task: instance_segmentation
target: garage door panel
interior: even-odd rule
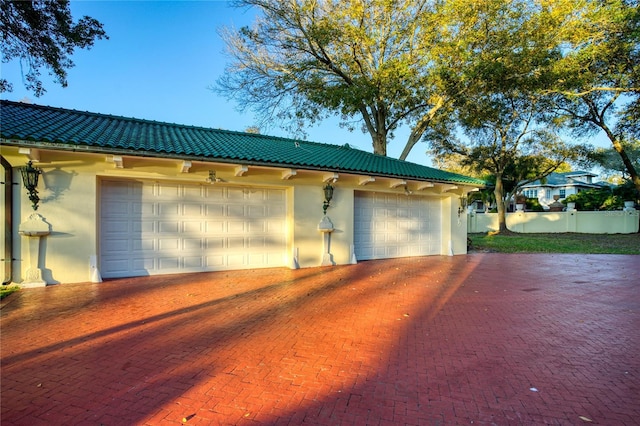
[[[156,229],[156,223],[152,221],[146,221],[130,220],[131,231],[135,234],[148,233],[155,233]]]
[[[204,247],[203,240],[199,238],[183,238],[182,241],[182,250],[185,251],[189,252],[190,251],[194,251],[199,252],[204,249]]]
[[[155,185],[152,187],[156,189],[157,196],[161,198],[178,199],[181,197],[182,193],[181,189],[183,185],[176,184],[164,183],[161,185]]]
[[[101,223],[101,272],[104,277],[128,276],[233,269],[268,266],[284,266],[286,245],[286,190],[257,188],[228,188],[221,186],[195,185],[149,182],[129,182],[104,180],[102,184]],[[275,200],[281,204],[272,204]]]
[[[150,258],[140,257],[142,258],[136,258],[132,259],[131,271],[138,274],[142,274],[143,272],[157,269],[156,266],[156,259]]]
[[[216,237],[218,238],[207,238],[206,241],[206,250],[211,251],[224,248],[224,241],[225,239],[221,237]]]
[[[267,213],[267,209],[266,206],[258,205],[249,205],[246,209],[245,216],[251,218],[260,218],[265,217]]]
[[[230,254],[228,255],[227,256],[227,263],[230,267],[235,268],[241,268],[245,266],[245,255],[243,254]]]
[[[161,217],[176,217],[179,213],[179,206],[174,203],[164,202],[158,204],[158,215]]]
[[[227,197],[229,201],[244,201],[244,189],[236,188],[228,188],[228,192]]]
[[[127,239],[121,239],[113,238],[110,245],[107,250],[108,252],[115,253],[127,252],[130,249],[129,244],[129,240]]]
[[[224,268],[226,264],[225,263],[225,257],[221,255],[210,255],[205,257],[205,268],[208,270],[220,270]]]
[[[158,266],[160,271],[164,271],[170,273],[180,270],[180,257],[176,256],[172,257],[163,257],[158,259]]]
[[[129,202],[119,202],[117,201],[105,207],[108,214],[112,216],[129,216]]]
[[[227,222],[227,232],[233,234],[241,234],[245,232],[245,228],[247,224],[246,222],[242,221],[231,221]]]
[[[131,265],[129,263],[129,259],[114,259],[103,262],[102,267],[111,271],[111,275],[115,277],[123,276],[127,276],[127,275],[131,269]]]
[[[158,250],[161,251],[166,252],[177,251],[180,246],[180,239],[176,238],[171,238],[169,239],[165,238],[161,238],[160,240],[159,238]]]
[[[244,218],[245,216],[245,209],[244,205],[230,205],[228,206],[227,207],[227,216],[231,217],[232,218]]]
[[[141,239],[137,240],[130,240],[131,242],[133,252],[134,251],[155,251],[156,249],[156,241],[154,240],[144,239]]]
[[[183,257],[183,263],[184,269],[201,269],[205,266],[203,260],[204,259],[200,256],[194,256],[190,257]]]
[[[203,207],[205,207],[201,204],[196,204],[191,203],[187,204],[183,204],[182,207],[182,216],[199,217],[203,216]]]
[[[184,221],[186,222],[182,222],[182,226],[183,232],[188,234],[190,233],[194,233],[201,234],[204,230],[206,226],[205,227],[206,224],[202,222],[190,221]]]
[[[197,202],[203,198],[204,194],[201,186],[183,186],[183,198],[187,201],[193,201]]]
[[[179,222],[175,221],[161,221],[159,222],[158,223],[158,232],[161,233],[168,233],[177,234],[179,231]]]
[[[439,253],[441,235],[440,218],[440,200],[432,199],[425,197],[375,193],[359,191],[355,193],[354,205],[355,209],[354,237],[356,258],[363,260],[410,256],[419,256]]]
[[[241,237],[230,237],[226,239],[226,248],[230,249],[231,250],[237,250],[244,249],[245,247],[245,239]]]
[[[122,220],[113,220],[104,222],[102,227],[105,232],[110,233],[121,233],[126,234],[130,232],[129,226],[129,222]]]

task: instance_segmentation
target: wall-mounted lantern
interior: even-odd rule
[[[334,188],[333,187],[330,183],[327,183],[327,184],[323,189],[324,194],[323,211],[325,215],[327,210],[330,205],[331,200],[332,200]]]
[[[22,167],[20,170],[22,175],[23,183],[25,187],[29,193],[29,199],[32,203],[33,210],[37,210],[39,201],[39,198],[37,189],[39,176],[42,172],[41,168],[33,167],[32,162],[33,161],[29,161],[26,166]]]

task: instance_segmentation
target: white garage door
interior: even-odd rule
[[[138,181],[116,181],[104,180],[101,186],[101,254],[100,271],[103,277],[121,277],[207,271],[283,266],[285,262],[286,242],[286,198],[284,190],[278,189],[225,187],[217,185],[192,185]]]
[[[355,195],[355,224],[354,229],[355,255],[358,260],[365,260],[428,255],[437,255],[441,253],[441,204],[440,200],[424,197],[357,191]]]

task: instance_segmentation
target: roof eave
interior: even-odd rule
[[[105,147],[100,147],[85,145],[45,141],[47,142],[9,138],[0,138],[3,144],[10,146],[17,146],[44,149],[52,149],[73,152],[79,152],[99,154],[120,155],[157,158],[185,160],[231,164],[241,164],[249,166],[256,166],[282,168],[294,168],[302,170],[371,175],[371,172],[335,167],[319,167],[311,165],[303,165],[290,163],[261,161],[218,157],[208,157],[184,154]],[[374,173],[375,176],[394,179],[401,178],[419,181],[447,184],[457,184],[475,187],[484,187],[485,183],[451,179],[431,179],[405,175],[382,173]]]

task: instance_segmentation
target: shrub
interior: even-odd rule
[[[578,210],[590,211],[597,210],[616,210],[622,208],[624,199],[614,194],[610,188],[598,188],[596,189],[591,189],[579,192],[578,194],[573,194],[567,197],[563,202],[565,204],[569,202],[575,202]]]
[[[543,207],[542,207],[537,198],[530,198],[526,199],[526,210],[531,211],[537,212],[541,212],[544,211]]]

